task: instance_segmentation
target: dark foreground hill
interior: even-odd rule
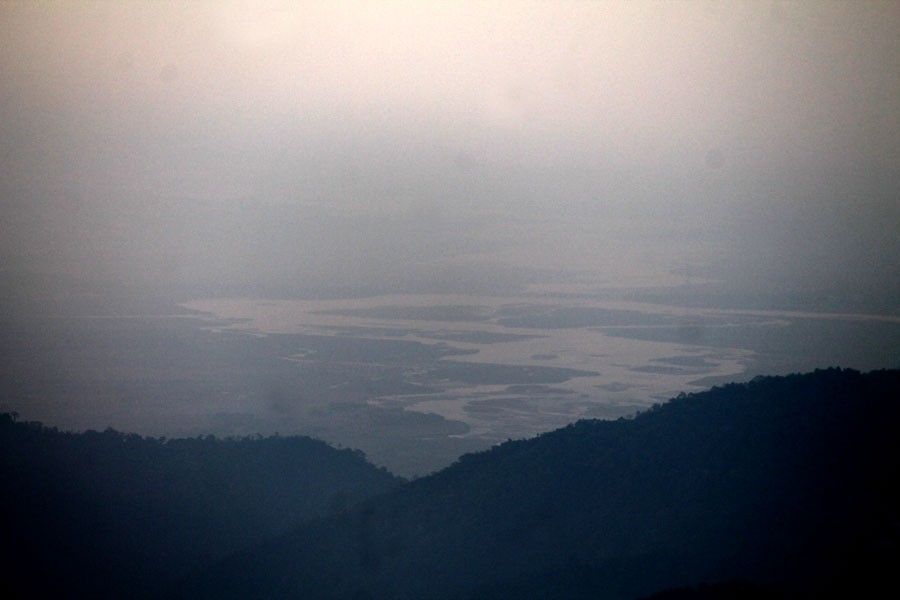
[[[200,566],[294,528],[302,522],[348,506],[398,485],[400,480],[366,462],[360,452],[334,449],[322,442],[303,437],[281,437],[222,440],[211,437],[165,441],[112,431],[69,434],[0,414],[0,491],[2,563],[0,591],[4,597],[43,598],[131,598],[158,594],[162,588]]]
[[[843,592],[849,596],[877,597],[875,584],[890,584],[883,597],[896,597],[897,590],[900,450],[900,373],[827,370],[805,375],[757,379],[675,399],[629,420],[581,422],[531,440],[510,442],[483,453],[465,456],[452,467],[364,503],[353,510],[311,523],[274,541],[202,569],[170,593],[189,598],[586,598],[687,597],[692,598],[733,597],[811,597]]]

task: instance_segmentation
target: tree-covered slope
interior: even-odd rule
[[[757,379],[675,399],[628,420],[581,422],[531,440],[509,442],[486,452],[464,456],[455,465],[339,515],[321,519],[254,550],[243,552],[195,574],[173,592],[185,597],[420,598],[633,598],[702,582],[743,581],[768,589],[814,594],[844,586],[848,589],[885,578],[897,566],[898,478],[900,456],[900,371],[861,373],[833,369],[805,375]]]
[[[366,462],[360,452],[334,449],[322,442],[300,436],[223,440],[210,437],[165,441],[112,431],[69,434],[0,414],[0,503],[3,519],[2,543],[4,556],[2,588],[25,597],[133,597],[156,592],[191,570],[284,532],[311,518],[319,517],[396,486],[400,480]]]

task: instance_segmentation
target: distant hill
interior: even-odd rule
[[[313,521],[278,539],[199,570],[169,594],[189,598],[378,598],[382,599],[501,598],[679,598],[818,596],[843,592],[849,597],[897,597],[900,537],[900,371],[859,372],[831,369],[804,375],[756,379],[674,399],[627,420],[580,422],[534,439],[509,442],[482,453],[466,455],[449,468],[367,501],[350,511]],[[873,595],[874,584],[890,585],[885,596]]]
[[[284,532],[312,518],[344,510],[363,499],[395,487],[402,481],[368,463],[359,451],[334,449],[322,442],[302,437],[277,437],[224,440],[211,437],[165,441],[112,431],[67,434],[35,423],[19,422],[13,415],[0,415],[0,508],[2,512],[2,576],[0,590],[6,598],[130,598],[153,595],[189,571]]]

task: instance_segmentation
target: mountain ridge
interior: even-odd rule
[[[26,597],[137,597],[156,594],[173,579],[244,547],[251,547],[306,520],[319,517],[396,486],[401,480],[367,462],[360,451],[334,449],[321,441],[299,436],[219,439],[212,436],[166,440],[115,431],[73,433],[18,420],[13,414],[0,415],[0,505],[6,519],[1,544],[10,561],[3,563],[4,585]],[[24,574],[39,575],[26,580]]]
[[[696,583],[741,580],[798,593],[817,593],[844,576],[856,547],[890,535],[898,504],[889,491],[898,481],[899,371],[863,373],[831,368],[804,375],[766,377],[675,398],[631,418],[614,421],[582,421],[532,439],[508,442],[488,451],[464,456],[449,468],[364,503],[352,511],[309,524],[259,548],[236,555],[193,576],[178,591],[193,597],[239,597],[244,596],[326,598],[499,598],[560,597],[632,598]]]

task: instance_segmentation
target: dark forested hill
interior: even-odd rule
[[[2,514],[3,577],[0,587],[6,597],[136,597],[153,594],[190,570],[284,532],[309,519],[342,510],[367,497],[395,487],[401,481],[366,462],[360,452],[334,449],[322,442],[297,436],[222,440],[211,437],[165,441],[112,431],[69,434],[0,414],[0,507]]]
[[[527,441],[508,442],[489,451],[465,456],[450,468],[362,504],[353,510],[314,522],[276,540],[201,570],[172,592],[185,597],[236,598],[635,598],[669,590],[658,597],[725,597],[734,589],[749,590],[747,597],[778,597],[782,592],[813,596],[843,590],[856,595],[872,584],[893,581],[898,565],[898,467],[900,456],[900,371],[861,373],[832,369],[805,375],[757,379],[675,399],[628,420],[581,422]]]

